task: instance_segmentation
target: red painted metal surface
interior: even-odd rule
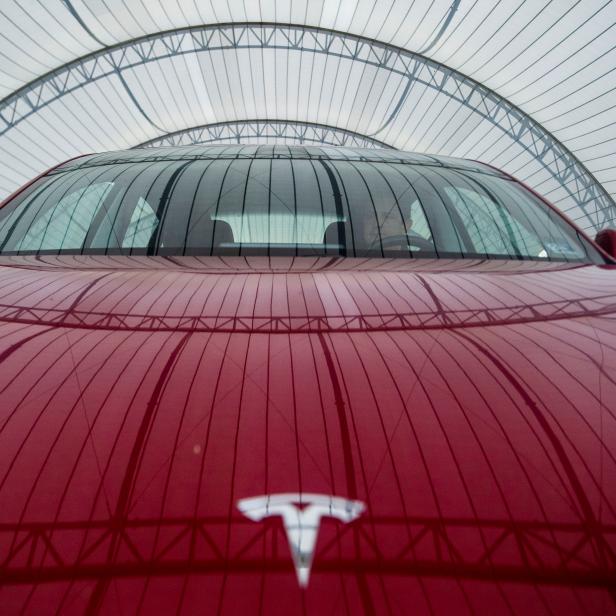
[[[595,243],[602,248],[604,252],[608,254],[612,259],[616,258],[616,229],[602,229],[597,235],[595,239]]]
[[[3,257],[0,267],[0,603],[2,614],[173,614],[313,614],[537,614],[616,613],[616,293],[615,268],[541,263],[325,259],[77,257]],[[348,525],[323,517],[308,589],[299,589],[280,517],[251,522],[235,508],[239,498],[288,492],[332,494],[366,502],[367,512]]]

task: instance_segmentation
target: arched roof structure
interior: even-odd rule
[[[311,144],[390,149],[394,147],[376,139],[351,131],[331,126],[308,122],[285,120],[247,119],[246,120],[228,121],[186,128],[171,132],[136,145],[135,148],[145,148],[165,146],[195,145],[213,143],[245,143],[249,141],[257,144],[263,140],[267,143],[274,140],[278,143],[301,144]]]
[[[616,122],[612,119],[616,86],[616,3],[608,0],[542,0],[538,2],[469,0],[299,0],[248,2],[178,0],[174,2],[131,0],[63,0],[57,3],[8,1],[0,7],[0,116],[0,198],[48,166],[80,153],[121,148],[205,142],[312,143],[394,148],[475,159],[499,167],[530,184],[589,232],[614,223],[616,216]]]

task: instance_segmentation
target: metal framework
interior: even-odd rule
[[[185,28],[145,36],[103,49],[66,64],[33,81],[0,102],[0,136],[28,117],[58,99],[92,82],[114,75],[120,79],[129,96],[144,117],[149,119],[122,76],[123,71],[146,63],[181,55],[218,50],[263,48],[323,54],[355,61],[381,69],[408,79],[408,84],[398,102],[393,107],[393,115],[398,113],[408,94],[410,84],[417,83],[437,91],[473,111],[499,129],[535,159],[566,192],[576,205],[582,210],[591,226],[597,229],[616,217],[616,203],[581,161],[548,131],[526,113],[487,87],[463,74],[424,56],[376,40],[327,29],[298,25],[271,23],[235,23]]]
[[[139,144],[133,148],[192,145],[223,142],[244,143],[248,140],[267,138],[287,140],[292,140],[300,144],[308,143],[313,144],[369,148],[381,148],[392,149],[391,145],[356,132],[332,126],[317,123],[287,120],[248,119],[236,121],[229,121],[202,125],[168,133]]]
[[[556,524],[473,519],[365,517],[343,528],[321,547],[315,556],[313,572],[383,573],[568,585],[572,587],[592,586],[612,590],[616,585],[616,556],[611,546],[616,538],[616,526],[603,525],[594,527],[577,523]],[[3,584],[26,584],[66,580],[153,575],[179,575],[187,573],[234,571],[293,571],[291,559],[283,548],[286,541],[280,520],[272,519],[259,524],[240,518],[233,520],[234,526],[244,526],[244,542],[226,557],[224,546],[218,546],[215,538],[230,523],[227,518],[196,518],[121,520],[112,519],[84,522],[44,522],[0,525],[0,540],[10,546],[1,564]],[[354,542],[358,558],[341,561],[337,556],[337,543],[350,539]],[[399,538],[384,552],[377,549],[373,538],[384,533]],[[482,550],[468,550],[468,534],[482,538]],[[259,558],[249,553],[254,545],[264,545],[268,556]],[[111,545],[116,546],[115,557],[107,557]]]

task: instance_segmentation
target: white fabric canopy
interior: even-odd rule
[[[197,141],[318,142],[391,147],[475,159],[497,166],[530,184],[589,232],[612,223],[616,190],[616,2],[600,0],[207,0],[5,0],[0,7],[0,199],[49,166],[81,153],[133,147],[172,134],[153,144]]]

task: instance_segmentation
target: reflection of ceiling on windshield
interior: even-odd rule
[[[476,159],[498,166],[528,183],[587,229],[605,226],[616,216],[616,124],[613,119],[613,93],[616,88],[616,4],[608,1],[582,2],[574,0],[502,3],[441,0],[315,0],[240,2],[213,0],[207,3],[122,0],[64,0],[55,4],[7,0],[0,9],[0,154],[0,198],[51,165],[80,153],[152,145],[204,142],[304,143],[377,147],[381,146]]]

